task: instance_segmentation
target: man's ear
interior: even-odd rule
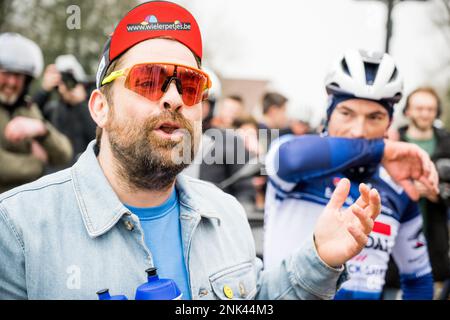
[[[271,117],[273,116],[273,109],[276,108],[272,105],[268,107],[266,112],[266,116],[270,118]]]
[[[410,109],[408,105],[405,105],[405,106],[402,111],[403,115],[407,118],[410,118]]]
[[[110,109],[105,96],[100,90],[96,89],[91,94],[89,101],[89,110],[92,118],[99,128],[103,128],[107,122],[108,118],[109,110]]]

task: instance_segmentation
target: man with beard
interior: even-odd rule
[[[43,60],[40,48],[32,41],[16,33],[2,33],[0,37],[0,164],[0,193],[24,183],[32,181],[43,175],[45,164],[57,165],[63,165],[70,162],[72,154],[72,148],[68,139],[53,127],[49,122],[44,120],[37,106],[29,101],[27,95],[30,84],[34,78],[38,77],[42,70]]]
[[[8,192],[0,197],[0,292],[2,299],[95,299],[97,291],[104,288],[133,297],[136,287],[147,280],[144,270],[157,266],[160,277],[173,279],[186,299],[331,299],[346,276],[343,264],[363,248],[380,209],[380,199],[376,190],[361,184],[361,195],[355,204],[346,210],[340,210],[348,193],[349,181],[343,178],[320,219],[313,235],[302,244],[281,264],[271,270],[262,270],[262,261],[256,258],[253,240],[244,210],[235,199],[208,183],[179,174],[195,153],[201,132],[201,102],[211,84],[207,75],[199,69],[202,55],[200,31],[194,17],[182,7],[166,1],[152,1],[137,6],[120,21],[105,47],[97,75],[97,89],[91,94],[89,105],[91,115],[99,128],[96,141],[92,141],[73,167]],[[428,178],[430,169],[426,159],[418,159],[419,171]]]
[[[419,87],[413,91],[408,95],[403,113],[409,120],[409,125],[399,129],[400,140],[416,144],[428,153],[435,163],[442,159],[450,159],[450,135],[446,130],[438,128],[434,125],[436,119],[440,118],[441,110],[441,106],[440,99],[435,90],[429,87]],[[437,287],[441,286],[442,282],[449,281],[450,277],[449,240],[447,206],[444,199],[436,193],[430,192],[419,183],[417,184],[421,194],[419,204],[424,223],[424,234],[428,244],[430,258],[433,274],[434,281],[439,283]],[[391,286],[398,287],[398,272],[396,267],[391,260],[387,280]]]

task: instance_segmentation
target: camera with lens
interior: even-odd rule
[[[61,77],[62,81],[69,90],[72,90],[78,83],[72,72],[68,71],[63,71],[65,72],[61,72]]]
[[[88,79],[83,68],[75,56],[69,54],[67,55],[62,55],[57,57],[55,61],[56,68],[61,75],[61,80],[69,90],[73,89],[79,84],[83,84]]]
[[[444,159],[440,159],[436,162],[436,166],[439,176],[439,183],[440,197],[443,199],[447,206],[450,206],[450,159],[446,158]]]

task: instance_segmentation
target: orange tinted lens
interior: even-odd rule
[[[203,94],[207,81],[206,76],[199,72],[187,68],[181,67],[177,67],[177,75],[181,82],[182,90],[182,97],[183,101],[187,106],[191,106],[196,104],[202,101]]]
[[[162,87],[167,77],[172,75],[175,67],[171,65],[155,64],[143,64],[133,66],[128,75],[126,80],[125,87],[142,96],[152,101],[158,101],[163,95]]]

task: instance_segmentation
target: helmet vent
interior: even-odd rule
[[[390,82],[395,81],[398,75],[398,70],[399,69],[395,68],[393,73],[389,81]]]
[[[332,87],[340,88],[339,84],[335,82],[333,82],[328,85]]]
[[[341,64],[343,70],[347,75],[351,76],[351,73],[350,73],[346,60],[344,59],[346,58],[342,59]]]
[[[373,85],[374,82],[378,71],[379,65],[380,64],[376,63],[365,62],[364,65],[366,79],[366,83],[369,85]]]

